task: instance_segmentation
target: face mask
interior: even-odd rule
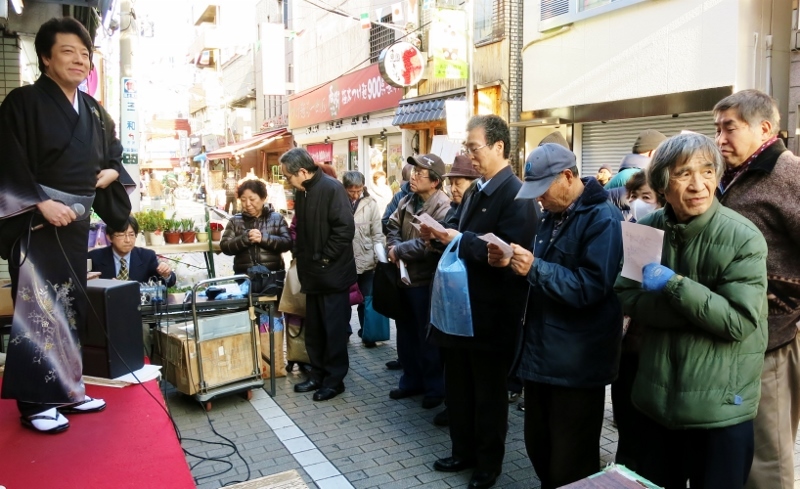
[[[657,208],[655,204],[646,203],[640,199],[635,199],[631,204],[631,216],[637,221],[641,219],[650,213],[656,210]]]

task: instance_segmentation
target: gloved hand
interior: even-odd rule
[[[644,290],[651,291],[660,292],[666,287],[667,283],[675,274],[675,272],[667,267],[654,262],[644,266],[642,271],[643,275],[642,287]]]

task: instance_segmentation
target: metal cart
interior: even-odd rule
[[[227,277],[209,279],[198,282],[193,286],[191,302],[192,320],[194,327],[194,339],[196,344],[199,379],[199,390],[194,396],[204,407],[207,412],[212,408],[211,400],[217,397],[241,392],[247,400],[251,399],[252,395],[251,389],[264,387],[260,366],[260,351],[258,339],[259,329],[249,285],[250,281],[247,275],[236,275]],[[251,350],[251,365],[250,373],[235,379],[229,379],[221,383],[210,385],[206,380],[203,366],[202,343],[209,340],[204,339],[203,323],[198,321],[197,294],[199,288],[210,285],[235,281],[245,281],[249,284],[246,305],[246,310],[249,317],[250,326],[249,330]],[[273,369],[272,382],[274,385],[274,369]]]

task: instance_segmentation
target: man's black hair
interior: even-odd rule
[[[44,56],[48,59],[52,57],[52,48],[55,43],[57,34],[73,34],[79,37],[81,41],[89,52],[90,63],[91,63],[93,50],[93,43],[90,35],[87,29],[78,21],[71,17],[63,17],[61,18],[53,18],[41,25],[35,37],[34,43],[40,72],[44,75],[46,68],[43,61]]]
[[[510,144],[510,132],[508,124],[500,117],[496,115],[481,115],[472,117],[468,123],[467,130],[469,131],[478,127],[483,127],[485,134],[486,145],[491,146],[500,141],[504,142],[503,157],[509,159],[511,149]]]

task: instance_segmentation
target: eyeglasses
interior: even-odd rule
[[[412,176],[418,178],[430,178],[429,175],[425,175],[421,173],[421,171],[416,170],[412,170]]]
[[[136,239],[136,234],[134,233],[113,233],[111,238],[118,239],[128,239],[132,240]]]
[[[480,150],[490,145],[488,143],[481,146],[475,148],[471,148],[466,146],[463,146],[463,150],[464,154],[469,155],[473,155],[475,154]]]

